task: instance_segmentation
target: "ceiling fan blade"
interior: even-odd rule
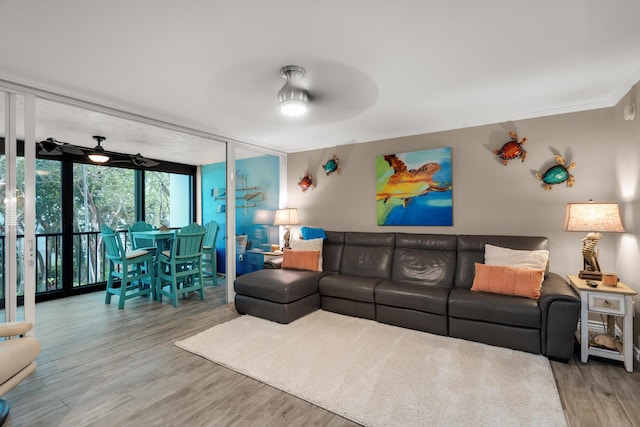
[[[64,143],[58,147],[63,152],[76,155],[82,156],[86,155],[84,151],[78,147],[71,145],[67,143]]]
[[[38,152],[39,155],[52,156],[58,156],[62,154],[58,149],[47,150],[47,149],[41,146],[41,148]]]
[[[39,142],[38,144],[45,153],[51,153],[57,149],[59,145],[58,141],[53,138],[48,138],[44,140]]]
[[[37,143],[41,149],[38,154],[51,155],[60,155],[63,153],[73,154],[75,155],[84,156],[85,152],[81,148],[66,142],[62,142],[55,139],[55,138],[50,137]]]
[[[159,162],[150,159],[144,158],[140,160],[140,165],[146,167],[153,167],[159,165]]]
[[[143,156],[139,153],[138,154],[129,156],[131,157],[131,161],[134,165],[138,166],[147,167],[153,167],[159,165],[159,162],[149,159]]]

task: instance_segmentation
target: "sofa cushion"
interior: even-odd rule
[[[347,232],[345,236],[345,245],[343,251],[340,269],[340,274],[370,278],[389,279],[394,250],[395,233],[377,233]]]
[[[323,228],[313,228],[304,226],[306,227],[300,227],[300,235],[302,239],[307,240],[319,238],[325,239],[328,237],[327,236]]]
[[[447,308],[448,296],[450,289],[446,287],[429,285],[417,283],[392,281],[383,281],[375,287],[375,300],[376,304],[416,310],[424,312],[445,315],[447,314]]]
[[[475,263],[476,268],[474,281],[471,290],[481,292],[487,292],[506,295],[519,296],[538,300],[540,296],[540,290],[544,276],[544,270],[535,270],[528,268],[518,268],[499,265],[497,266]]]
[[[435,235],[409,234],[397,233],[396,238],[396,247],[393,261],[391,279],[397,281],[408,281],[453,287],[455,274],[457,237],[449,235]]]
[[[295,269],[315,271],[319,271],[319,263],[320,251],[307,251],[286,249],[283,254],[281,268],[286,269]]]
[[[323,247],[323,238],[316,238],[318,239],[305,240],[295,239],[291,241],[291,250],[298,251],[319,251],[319,258],[317,262],[317,271],[322,271],[323,261],[323,257],[322,253]]]
[[[485,235],[458,235],[455,287],[460,288],[470,289],[472,285],[475,274],[475,263],[484,263],[484,253],[486,244],[514,249],[527,250],[549,249],[549,242],[546,237],[524,236],[507,236]],[[545,274],[549,272],[545,269]]]
[[[528,268],[538,270],[542,270],[546,269],[549,257],[549,250],[516,250],[487,244],[485,247],[485,264],[497,266],[508,266],[522,268]]]
[[[325,240],[323,246],[323,270],[325,271],[337,273],[340,269],[340,265],[344,246],[345,236],[345,232],[340,232],[326,231],[327,238]]]
[[[457,288],[450,291],[448,311],[450,317],[514,326],[533,328],[541,328],[541,312],[536,301],[528,298],[502,295],[480,292],[476,292],[466,289]]]
[[[375,302],[374,290],[376,286],[382,280],[375,278],[368,278],[339,274],[337,275],[330,275],[323,277],[319,282],[319,291],[321,295],[371,303]]]
[[[318,292],[318,279],[323,273],[301,270],[275,269],[265,269],[238,276],[234,282],[234,289],[237,294],[244,295],[279,303],[289,303]]]

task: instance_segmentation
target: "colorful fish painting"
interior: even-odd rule
[[[376,196],[378,225],[440,226],[453,226],[452,205],[451,160],[451,147],[380,156],[376,158],[377,192]]]

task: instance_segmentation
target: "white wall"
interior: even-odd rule
[[[613,115],[614,135],[611,146],[614,155],[615,173],[615,181],[621,206],[621,212],[626,233],[618,237],[617,258],[616,270],[623,281],[640,293],[640,166],[640,110],[636,115],[635,120],[629,121],[624,119],[624,107],[634,102],[638,108],[638,96],[640,92],[640,84],[638,84],[615,106]],[[640,346],[640,303],[640,298],[636,297],[636,315],[634,321],[634,339],[636,346]]]
[[[288,206],[298,208],[303,225],[322,227],[329,230],[414,232],[421,233],[541,235],[550,237],[551,249],[550,269],[562,275],[575,274],[582,268],[581,239],[585,233],[562,231],[566,203],[590,200],[620,202],[627,232],[623,235],[605,234],[599,244],[601,268],[605,271],[618,271],[622,281],[640,290],[640,278],[634,268],[640,264],[637,230],[633,223],[633,212],[637,213],[640,181],[640,117],[632,122],[622,120],[624,101],[637,93],[636,87],[616,107],[394,139],[295,153],[288,156]],[[375,156],[448,146],[452,148],[454,225],[450,227],[382,227],[376,225],[375,176]],[[573,171],[575,186],[569,189],[562,183],[548,192],[543,190],[533,173],[545,170],[554,163],[553,154],[559,154],[577,165]],[[519,136],[529,138],[524,148],[529,152],[525,161],[511,160],[506,167],[501,165],[492,151],[509,140],[508,131],[515,131]],[[322,166],[333,153],[338,155],[342,170],[340,174],[324,175]],[[303,193],[296,184],[306,171],[312,173],[316,188]],[[624,190],[623,183],[634,190]]]

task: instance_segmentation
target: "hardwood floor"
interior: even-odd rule
[[[167,426],[282,426],[286,425],[351,426],[355,424],[332,413],[178,348],[174,342],[238,316],[232,305],[224,305],[224,286],[207,287],[205,301],[200,301],[194,293],[175,309],[166,301],[161,304],[144,297],[127,301],[124,310],[117,310],[117,300],[106,306],[102,292],[37,304],[36,331],[43,345],[36,372],[3,397],[11,403],[10,415],[4,426]],[[593,359],[586,365],[574,360],[567,364],[551,362],[569,426],[640,426],[640,372],[626,373],[620,363]]]

